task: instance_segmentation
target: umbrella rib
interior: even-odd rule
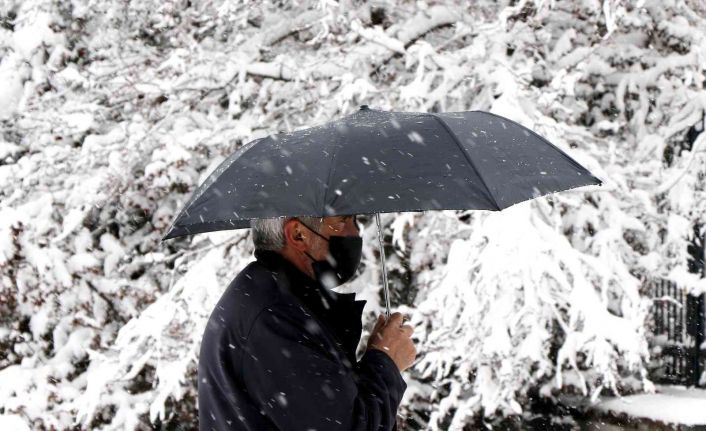
[[[245,153],[253,147],[259,142],[267,138],[263,137],[242,145],[230,156],[221,162],[209,175],[200,186],[197,186],[183,207],[182,211],[177,214],[173,219],[167,232],[160,241],[164,241],[171,234],[179,229],[186,230],[186,234],[180,234],[176,236],[186,235],[191,233],[189,227],[197,226],[202,226],[208,223],[213,223],[218,221],[203,222],[190,225],[180,226],[175,225],[182,217],[184,213],[188,215],[188,211],[191,205],[197,201],[205,192],[206,188],[210,188],[231,165]],[[206,186],[209,181],[230,158],[230,163],[221,171],[217,178],[213,178],[210,184]],[[200,191],[198,197],[195,193]]]
[[[496,206],[497,210],[502,210],[498,204],[496,200],[485,181],[480,172],[476,167],[470,156],[454,134],[448,126],[443,120],[433,113],[427,113],[439,122],[444,128],[451,137],[465,157],[471,167],[476,173],[487,193],[487,196],[495,206]]]
[[[540,135],[533,130],[518,123],[511,119],[489,112],[481,111],[486,114],[491,115],[503,121],[507,121],[512,124],[516,125],[518,127],[527,131],[533,135],[537,138],[542,142],[548,145],[562,155],[572,164],[579,170],[586,171],[599,181],[602,185],[602,181],[593,175],[583,166],[564,151],[560,148],[546,139],[546,138]]]
[[[321,213],[322,217],[328,216],[326,210],[327,202],[327,198],[330,186],[331,177],[332,177],[337,154],[340,151],[341,147],[340,144],[332,154],[331,163],[324,186],[323,207]]]

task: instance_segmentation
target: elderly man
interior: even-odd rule
[[[413,363],[417,353],[411,338],[412,326],[403,324],[401,313],[394,313],[387,322],[380,315],[360,361],[356,361],[356,350],[362,329],[361,316],[365,301],[354,300],[355,294],[336,293],[330,289],[348,281],[355,273],[360,260],[362,241],[355,216],[335,216],[320,218],[303,217],[256,220],[252,224],[256,260],[245,267],[225,291],[210,317],[202,341],[198,373],[200,430],[317,430],[396,430],[396,411],[407,386],[400,373]]]

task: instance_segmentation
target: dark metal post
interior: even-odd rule
[[[706,294],[702,293],[698,297],[696,304],[697,311],[694,317],[696,320],[695,337],[694,335],[695,342],[694,367],[694,386],[698,386],[701,373],[701,368],[700,364],[701,358],[701,346],[704,341],[704,331],[706,324],[706,311],[704,308],[706,301]],[[706,277],[706,232],[704,232],[702,243],[702,263],[701,267],[702,271],[702,277]],[[705,131],[706,129],[706,109],[703,115],[703,125]]]
[[[663,303],[661,300],[663,293],[660,285],[657,281],[653,280],[651,282],[655,292],[655,296],[657,299],[655,303],[657,323],[656,333],[661,336],[664,330],[663,319]]]
[[[676,319],[677,307],[675,303],[676,299],[676,286],[671,280],[667,281],[669,295],[671,299],[669,311],[669,326],[670,330],[669,339],[675,342],[676,340],[676,327],[677,323]],[[672,378],[676,379],[678,378],[677,369],[678,353],[677,349],[672,356],[672,368],[671,370]],[[679,345],[675,343],[675,345]]]
[[[704,335],[706,323],[706,312],[704,308],[706,301],[706,294],[703,293],[693,298],[692,315],[690,317],[692,321],[694,344],[694,348],[692,356],[692,383],[695,387],[699,386],[699,382],[701,374],[701,346],[704,341]],[[706,277],[706,232],[704,233],[701,261],[702,277]],[[704,125],[706,128],[706,112],[705,110]]]
[[[692,371],[691,375],[692,379],[691,384],[698,387],[701,374],[701,346],[704,341],[704,321],[705,317],[704,312],[704,302],[705,294],[701,294],[697,296],[692,296],[691,316],[690,317],[694,342],[691,367]]]

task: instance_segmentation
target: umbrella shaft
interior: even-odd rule
[[[383,244],[383,237],[379,213],[375,214],[378,231],[379,248],[382,267],[382,278],[383,282],[384,292],[386,307],[386,321],[390,316],[390,298],[388,286],[386,269],[385,262],[385,256]]]

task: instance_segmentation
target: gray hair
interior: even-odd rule
[[[252,230],[252,238],[256,250],[269,250],[278,251],[282,249],[285,243],[284,230],[284,224],[294,217],[275,217],[277,218],[256,219],[252,219],[250,223]],[[313,217],[301,216],[296,218],[300,220],[315,231],[320,232],[320,228],[323,222],[323,217]]]

